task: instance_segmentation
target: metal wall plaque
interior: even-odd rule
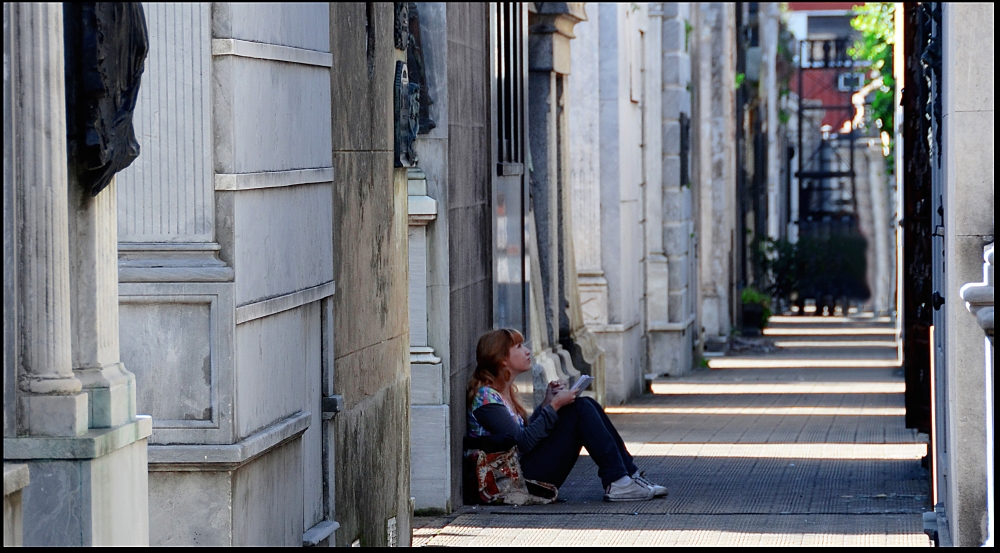
[[[394,83],[394,167],[408,167],[415,166],[417,162],[417,157],[414,147],[414,141],[418,132],[419,110],[419,85],[410,82],[407,64],[401,61],[397,61]]]

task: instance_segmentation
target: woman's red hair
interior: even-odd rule
[[[512,407],[523,420],[527,423],[527,412],[517,396],[516,386],[511,382],[512,375],[509,369],[502,366],[509,357],[510,349],[523,343],[525,339],[520,332],[514,329],[496,329],[483,334],[478,341],[476,354],[477,358],[477,365],[470,380],[467,395],[467,406],[471,407],[471,403],[477,392],[484,385],[495,389],[497,384],[510,384],[510,396],[513,403]]]

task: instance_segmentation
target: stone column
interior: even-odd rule
[[[13,83],[16,110],[14,124],[15,151],[14,155],[17,232],[18,328],[19,365],[18,434],[37,436],[80,436],[88,428],[87,397],[79,393],[83,386],[72,370],[67,188],[67,153],[65,107],[62,4],[19,3],[11,6],[11,25],[14,34],[12,59]]]
[[[534,388],[536,405],[544,394],[547,381],[558,378],[576,378],[581,372],[595,376],[598,400],[602,398],[603,354],[592,334],[585,327],[580,303],[573,249],[572,211],[567,172],[568,151],[566,99],[566,79],[570,71],[569,41],[573,38],[572,30],[577,23],[586,19],[582,3],[535,3],[536,11],[529,14],[529,128],[531,208],[529,215],[529,255],[531,259],[531,319],[533,348],[536,360]]]

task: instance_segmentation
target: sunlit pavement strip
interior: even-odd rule
[[[885,348],[897,348],[898,344],[894,341],[867,341],[863,340],[855,341],[839,341],[835,340],[829,341],[775,341],[773,345],[779,348],[802,348],[806,347],[811,348],[866,348],[870,347]]]
[[[895,336],[896,330],[892,328],[872,327],[849,327],[847,328],[766,328],[763,332],[763,336],[856,336],[860,337],[871,336]]]
[[[869,416],[905,416],[905,409],[901,407],[895,408],[861,408],[839,407],[799,407],[795,406],[785,407],[648,407],[644,406],[636,407],[607,407],[606,412],[610,414],[700,414],[723,415],[806,415]]]
[[[668,395],[760,394],[901,394],[905,392],[905,382],[887,382],[741,382],[737,383],[721,382],[654,382],[652,386],[653,394]]]
[[[844,359],[775,359],[759,358],[717,358],[707,361],[710,369],[759,369],[782,368],[799,368],[808,369],[831,368],[891,368],[900,367],[900,362],[894,359],[886,360],[870,359],[866,360]]]
[[[927,453],[927,445],[920,443],[890,444],[862,444],[840,443],[806,444],[770,443],[760,444],[690,443],[626,443],[626,447],[635,455],[640,456],[722,457],[749,458],[785,459],[915,460],[919,460]]]
[[[796,348],[767,357],[771,361],[793,358],[814,364],[803,369],[786,367],[701,370],[684,377],[661,379],[652,384],[653,393],[608,410],[640,468],[671,491],[666,498],[632,503],[604,503],[593,460],[584,454],[559,493],[566,503],[526,507],[496,506],[464,507],[447,517],[415,520],[414,545],[454,546],[929,546],[928,538],[922,533],[921,513],[930,509],[929,488],[920,461],[928,447],[912,430],[904,429],[903,382],[900,370],[894,366],[817,367],[816,361],[836,361],[837,348]],[[803,350],[815,355],[803,360]]]
[[[865,528],[866,533],[853,533],[850,525],[830,515],[750,517],[737,515],[714,517],[684,515],[648,517],[632,515],[601,516],[593,515],[570,515],[563,517],[568,527],[556,528],[547,525],[539,529],[538,524],[555,522],[542,515],[462,515],[427,543],[417,543],[413,545],[454,546],[464,547],[496,545],[513,546],[768,546],[928,546],[927,539],[923,533],[920,517],[888,516],[877,525]],[[783,532],[761,532],[756,528],[784,525]],[[740,531],[715,529],[721,524]]]

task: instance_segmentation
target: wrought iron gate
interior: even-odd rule
[[[798,304],[801,314],[807,298],[815,298],[817,314],[823,314],[825,307],[831,315],[836,304],[840,304],[846,314],[849,302],[867,300],[871,293],[866,278],[866,256],[867,241],[860,231],[856,198],[855,143],[861,133],[854,121],[855,107],[849,97],[863,82],[862,69],[867,62],[856,61],[847,53],[852,40],[846,36],[831,40],[804,40],[800,42],[798,77],[798,166],[795,175],[799,185],[798,228]]]

